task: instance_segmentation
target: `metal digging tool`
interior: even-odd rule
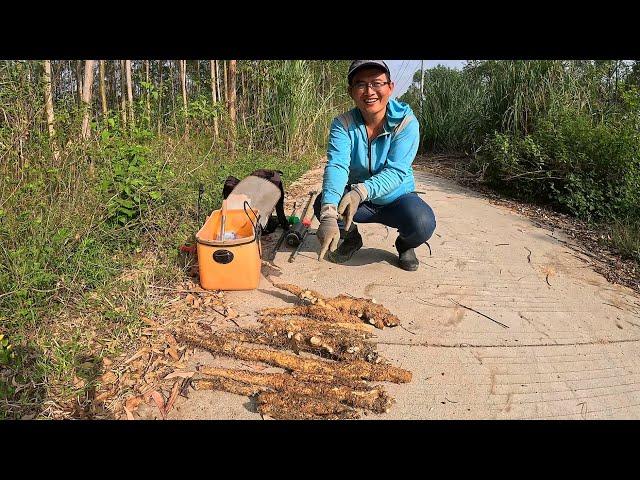
[[[290,231],[291,227],[289,226],[290,227],[285,230],[284,229],[278,240],[274,249],[274,255],[276,254],[283,242],[286,236]],[[291,217],[294,217],[296,212],[296,203],[295,201],[293,205]]]
[[[292,231],[287,234],[286,239],[287,243],[291,246],[295,246],[296,247],[289,258],[290,263],[294,261],[307,234],[309,227],[311,224],[311,219],[307,219],[307,215],[312,205],[313,200],[317,192],[313,191],[309,193],[309,198],[301,216],[301,220],[300,223],[296,224]]]

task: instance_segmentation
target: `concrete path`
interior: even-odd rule
[[[441,178],[416,173],[417,188],[436,213],[438,227],[430,242],[432,255],[425,245],[416,251],[422,265],[417,272],[405,272],[397,267],[394,243],[397,232],[380,225],[360,225],[365,245],[345,266],[317,261],[318,241],[310,234],[295,262],[288,263],[289,251],[283,250],[274,257],[272,273],[280,281],[310,288],[329,296],[348,293],[358,297],[374,298],[397,315],[405,328],[376,330],[380,352],[393,364],[413,371],[413,382],[400,385],[386,384],[396,403],[388,414],[366,418],[403,419],[549,419],[640,418],[640,297],[625,287],[609,284],[604,277],[594,272],[578,254],[553,238],[553,234],[507,208],[491,204],[486,198]],[[222,392],[193,392],[189,401],[183,401],[169,418],[259,419],[246,398]],[[267,306],[284,306],[296,298],[276,289],[264,277],[257,291],[227,293],[227,297],[245,322],[251,322],[257,309]],[[211,357],[204,353],[195,360],[208,364]],[[321,173],[314,178],[316,190],[320,188]]]

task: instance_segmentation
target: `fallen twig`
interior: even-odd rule
[[[430,302],[427,301],[420,297],[416,297],[413,299],[419,302],[417,303],[419,303],[430,306],[441,308],[449,308],[448,306],[444,305],[440,305]]]
[[[450,299],[452,302],[466,309],[474,312],[496,323],[500,325],[504,328],[509,328],[508,326],[484,314],[474,309],[461,304],[458,302],[452,299]]]
[[[400,323],[400,327],[406,331],[414,335],[416,335],[416,333],[411,331],[402,325]]]
[[[532,254],[531,250],[530,250],[526,247],[524,247],[529,253],[527,257],[528,263],[531,263],[531,254]]]

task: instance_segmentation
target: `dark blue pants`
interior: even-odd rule
[[[376,205],[368,201],[361,203],[354,217],[354,223],[377,223],[398,229],[399,237],[397,245],[400,251],[418,247],[431,237],[436,227],[436,221],[434,213],[430,206],[415,193],[409,193],[401,196],[391,203],[386,205]],[[321,206],[321,195],[318,195],[314,204],[314,214],[319,218]],[[344,228],[343,222],[339,222],[340,229]]]

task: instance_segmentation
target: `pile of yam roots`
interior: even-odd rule
[[[260,329],[242,329],[204,334],[191,326],[175,332],[176,338],[193,346],[205,349],[216,355],[222,355],[246,361],[256,361],[284,369],[285,373],[262,373],[246,370],[208,367],[202,366],[191,384],[197,390],[214,389],[255,397],[258,413],[277,419],[355,419],[369,411],[377,413],[388,412],[393,400],[380,385],[373,385],[366,382],[384,382],[405,383],[411,381],[411,372],[388,364],[377,352],[375,343],[369,340],[373,337],[373,326],[380,329],[399,325],[399,320],[384,307],[370,300],[342,295],[327,299],[315,291],[303,289],[295,285],[273,283],[276,287],[296,295],[303,302],[296,306],[281,308],[268,308],[259,312]]]

